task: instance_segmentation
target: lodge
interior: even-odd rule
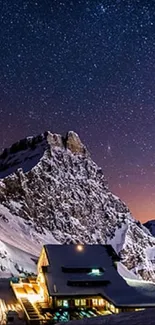
[[[78,244],[76,245],[44,245],[39,258],[37,268],[37,276],[34,282],[30,278],[24,283],[12,284],[13,289],[22,306],[26,309],[25,298],[34,305],[36,314],[38,309],[38,315],[40,315],[40,308],[50,311],[53,316],[56,311],[63,310],[67,311],[71,314],[75,310],[87,310],[92,311],[92,315],[96,315],[137,310],[151,307],[155,307],[155,284],[137,280],[127,281],[117,272],[117,264],[121,260],[110,245],[84,245]]]

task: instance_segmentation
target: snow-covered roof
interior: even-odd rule
[[[141,283],[143,290],[139,290],[139,284],[130,285],[121,277],[117,271],[115,263],[118,258],[118,256],[112,253],[113,249],[108,245],[83,245],[81,250],[78,249],[78,245],[44,245],[50,265],[44,271],[46,281],[49,292],[50,295],[61,296],[73,296],[77,295],[81,296],[90,295],[100,295],[106,298],[118,307],[128,306],[133,307],[138,307],[155,306],[155,286],[153,283],[148,285]],[[99,275],[88,274],[87,269],[100,269],[104,271]],[[86,286],[81,285],[82,281],[87,281],[88,285]],[[81,272],[73,272],[76,268],[81,270]],[[76,281],[80,282],[80,287],[75,285]],[[66,268],[71,268],[74,270],[67,271]],[[86,272],[82,272],[82,269],[86,269]],[[88,281],[92,281],[91,286]],[[96,286],[94,283],[96,280]]]

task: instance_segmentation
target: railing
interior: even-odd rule
[[[40,320],[42,320],[41,314],[40,316],[39,313],[30,301],[26,298],[20,298],[20,302],[27,318],[30,323],[33,319],[34,322],[35,320],[39,322],[40,324]],[[33,318],[32,316],[33,314]]]

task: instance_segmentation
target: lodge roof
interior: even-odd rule
[[[116,263],[119,259],[118,256],[110,245],[82,245],[80,250],[80,246],[71,244],[73,245],[46,245],[44,246],[47,256],[49,262],[49,266],[43,269],[44,274],[50,296],[85,296],[89,295],[92,296],[99,295],[104,297],[118,307],[150,307],[155,306],[155,284],[148,284],[141,281],[141,286],[138,281],[132,281],[132,283],[128,283],[117,273]],[[95,270],[97,269],[101,270],[98,275],[91,272],[91,270]]]

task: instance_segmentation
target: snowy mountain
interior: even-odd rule
[[[86,148],[81,142],[77,134],[73,132],[69,132],[65,138],[60,135],[47,132],[36,137],[30,137],[20,141],[8,149],[4,150],[0,157],[0,265],[5,267],[4,273],[15,273],[11,266],[17,264],[22,269],[29,271],[22,263],[24,259],[18,257],[10,250],[9,246],[19,248],[26,253],[36,256],[39,254],[42,244],[55,242],[64,243],[102,243],[112,244],[117,253],[121,256],[122,262],[127,269],[145,279],[155,280],[155,240],[147,229],[133,218],[127,206],[116,196],[111,193],[106,180],[101,169],[92,160]],[[28,266],[34,270],[33,258],[29,259]],[[3,257],[3,245],[5,245],[5,256]],[[8,262],[11,257],[12,265]],[[120,266],[120,270],[124,269]]]
[[[155,220],[149,220],[151,221],[147,221],[147,222],[143,224],[150,232],[155,238]]]
[[[24,273],[36,273],[36,265],[37,259],[42,247],[42,243],[48,243],[50,242],[54,244],[58,243],[52,236],[50,232],[45,230],[43,234],[36,232],[30,225],[26,224],[24,219],[21,218],[16,215],[10,213],[8,209],[1,204],[0,205],[0,277],[7,277]]]

